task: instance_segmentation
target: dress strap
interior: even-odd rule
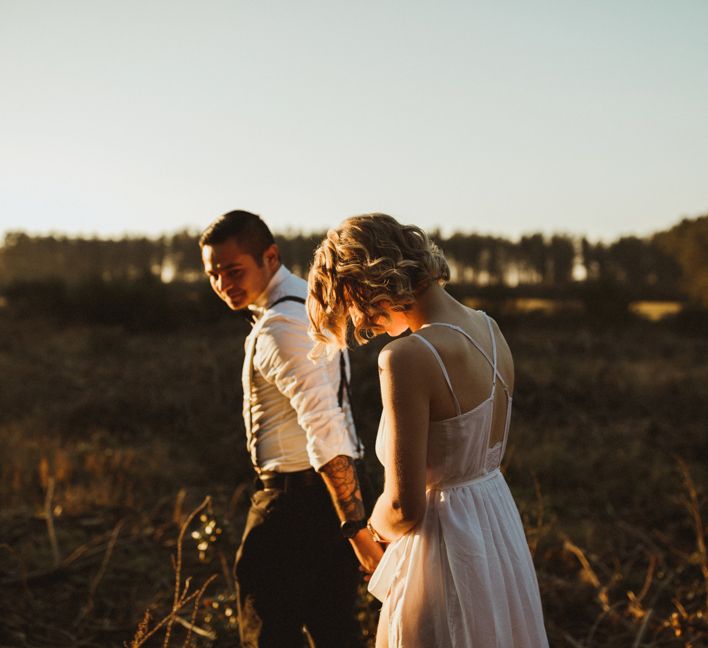
[[[497,367],[497,350],[496,341],[491,322],[491,318],[485,313],[484,314],[490,335],[492,347],[493,365],[493,374],[492,393],[493,396],[495,392],[498,372]]]
[[[457,331],[467,338],[470,343],[472,343],[488,362],[493,369],[493,376],[492,393],[494,393],[497,378],[498,378],[508,396],[511,396],[507,385],[497,368],[497,351],[496,340],[492,328],[491,319],[486,313],[482,312],[487,322],[492,344],[492,351],[493,357],[490,357],[486,350],[468,333],[462,328],[453,324],[445,322],[432,322],[425,325],[428,326],[444,326]]]
[[[448,373],[441,357],[435,347],[426,339],[422,336],[413,332],[412,336],[420,340],[430,349],[437,361],[440,367],[451,394],[454,401],[457,416],[460,416],[462,412],[457,398],[454,392]]]

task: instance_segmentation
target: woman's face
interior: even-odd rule
[[[389,336],[396,337],[404,333],[409,329],[409,325],[405,310],[400,306],[394,306],[389,302],[384,302],[382,306],[390,318],[381,317],[378,322]]]
[[[409,328],[409,324],[406,315],[405,309],[401,306],[394,306],[390,301],[383,301],[378,305],[384,310],[388,317],[380,315],[373,320],[377,328],[376,333],[378,334],[385,333],[392,337],[396,337],[406,332]],[[352,321],[356,326],[363,316],[360,310],[354,305],[349,305],[348,310]]]

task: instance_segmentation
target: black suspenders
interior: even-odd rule
[[[304,305],[306,302],[305,298],[300,297],[291,295],[286,295],[276,300],[267,307],[267,310],[272,308],[276,305],[283,302],[289,301],[293,301]]]

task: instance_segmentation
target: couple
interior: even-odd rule
[[[536,576],[517,509],[499,468],[508,435],[514,375],[511,353],[495,322],[482,312],[470,310],[442,289],[450,273],[444,257],[423,231],[379,213],[349,218],[336,230],[330,230],[316,252],[307,285],[284,268],[270,230],[258,216],[238,210],[216,219],[199,239],[204,267],[215,293],[233,310],[249,309],[255,323],[247,341],[242,375],[247,445],[259,480],[235,562],[242,644],[286,648],[303,645],[303,625],[318,648],[362,646],[354,611],[359,576],[356,564],[371,575],[369,590],[383,602],[375,646],[406,648],[534,648],[547,646]],[[378,356],[383,408],[375,450],[385,469],[385,488],[367,519],[355,464],[361,453],[348,398],[349,363],[345,345],[350,320],[358,343],[384,332],[395,338],[408,330],[413,334],[392,340]]]

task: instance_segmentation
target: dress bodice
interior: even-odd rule
[[[461,412],[445,366],[438,352],[428,340],[417,334],[412,334],[427,346],[436,358],[455,402],[457,414],[451,418],[430,422],[426,468],[426,485],[428,489],[440,489],[462,484],[478,479],[499,468],[504,452],[508,435],[511,411],[512,398],[506,383],[498,372],[496,342],[490,318],[485,314],[491,338],[492,358],[466,331],[452,324],[442,323],[429,324],[452,328],[466,337],[484,356],[492,367],[491,392],[486,399],[467,412]],[[497,379],[502,385],[507,402],[503,439],[490,446]],[[376,452],[380,462],[385,463],[385,440],[386,428],[384,415],[381,416],[376,443]]]

